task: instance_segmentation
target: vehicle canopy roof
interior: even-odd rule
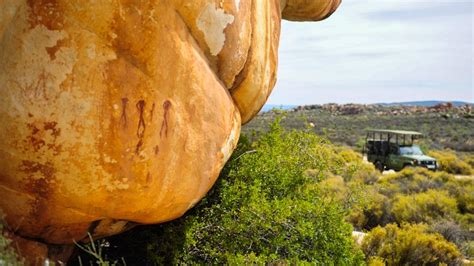
[[[419,136],[423,135],[422,133],[414,131],[397,130],[379,129],[367,129],[369,130],[365,130],[369,133],[383,133],[397,135],[406,135]]]

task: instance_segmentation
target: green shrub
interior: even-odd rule
[[[469,256],[470,246],[465,244],[474,239],[474,181],[470,179],[456,179],[453,175],[443,171],[435,172],[422,168],[409,168],[397,173],[385,175],[373,184],[367,184],[354,177],[348,181],[339,176],[330,176],[320,183],[321,190],[328,198],[331,194],[333,199],[344,204],[348,204],[350,210],[346,218],[357,230],[370,230],[379,225],[383,226],[389,223],[420,222],[428,223],[431,232],[439,233],[448,241],[457,245],[465,255]],[[348,202],[350,196],[357,199]]]
[[[362,155],[346,147],[341,147],[336,149],[339,155],[342,159],[344,163],[344,166],[342,170],[341,175],[346,182],[352,181],[361,182],[367,184],[372,184],[376,182],[379,178],[379,172],[376,171],[373,164],[369,164],[363,161]]]
[[[461,179],[459,180],[452,180],[445,185],[444,188],[447,191],[457,200],[459,212],[463,214],[468,214],[466,213],[474,214],[474,180],[470,179]]]
[[[465,152],[467,153],[462,153],[460,157],[461,157],[461,159],[471,166],[472,169],[474,169],[474,153],[469,153]]]
[[[243,139],[212,190],[198,206],[182,219],[163,226],[162,231],[155,235],[156,241],[147,247],[155,263],[166,264],[302,264],[306,263],[319,264],[358,264],[363,256],[355,247],[351,236],[352,228],[349,224],[344,222],[345,209],[336,202],[325,200],[320,196],[318,182],[323,179],[323,174],[328,172],[338,174],[344,166],[344,161],[324,138],[305,132],[284,132],[276,122],[270,131],[251,145]]]
[[[328,177],[320,182],[318,187],[321,188],[319,192],[325,199],[329,199],[341,203],[349,204],[350,197],[349,192],[350,194],[349,188],[344,181],[342,177],[338,176],[333,176],[328,173]]]
[[[386,265],[383,258],[382,258],[375,256],[374,257],[370,257],[368,260],[368,261],[367,265],[370,266],[384,266]]]
[[[444,219],[438,220],[433,222],[433,224],[429,225],[430,231],[438,233],[442,235],[446,240],[455,244],[459,247],[461,247],[473,236],[469,229],[463,226],[463,224],[453,219]]]
[[[386,176],[377,183],[381,191],[384,195],[392,197],[396,194],[410,194],[422,192],[425,192],[430,189],[438,189],[444,186],[447,181],[454,180],[454,177],[444,172],[433,172],[424,168],[406,168],[401,171]]]
[[[363,163],[358,163],[356,166],[356,172],[355,170],[352,176],[352,181],[361,182],[365,184],[371,185],[378,181],[380,177],[380,171],[376,170],[373,164],[369,164],[362,162]]]
[[[468,259],[473,260],[474,258],[474,241],[469,241],[462,244],[461,249],[463,253]]]
[[[472,175],[473,171],[472,167],[466,162],[460,159],[453,151],[449,150],[444,150],[440,151],[431,151],[427,154],[437,159],[440,169],[440,170],[448,172],[448,173],[464,175]]]
[[[456,200],[450,197],[448,193],[444,191],[430,190],[429,191],[412,195],[397,195],[393,203],[392,212],[397,222],[401,223],[405,221],[410,222],[431,222],[438,219],[452,217],[455,215],[457,208]]]
[[[3,215],[0,211],[0,265],[7,265],[11,266],[22,265],[24,264],[23,259],[20,258],[16,252],[11,246],[11,240],[6,237],[5,234],[4,230],[5,230],[3,219],[4,219]]]
[[[407,168],[400,172],[384,176],[384,178],[378,181],[376,185],[382,194],[390,198],[395,198],[401,195],[413,195],[431,190],[436,190],[448,192],[450,198],[456,199],[457,207],[453,210],[462,214],[469,213],[474,213],[474,180],[468,178],[460,179],[456,179],[453,175],[446,172],[433,172],[423,168]]]
[[[377,189],[371,186],[366,186],[364,192],[361,196],[360,200],[357,205],[352,206],[351,211],[347,217],[347,219],[355,228],[359,230],[366,229],[370,229],[378,225],[383,225],[387,223],[392,221],[390,210],[390,203],[389,199],[385,196],[379,193]]]
[[[369,263],[373,261],[372,256],[379,262],[381,257],[387,265],[422,265],[426,264],[433,265],[439,265],[440,263],[453,264],[455,265],[460,264],[461,255],[455,245],[447,241],[439,234],[432,234],[427,232],[427,226],[421,224],[415,225],[403,224],[401,228],[394,224],[390,224],[384,227],[376,227],[366,235],[362,243],[362,248]]]
[[[412,169],[404,169],[403,171],[387,175],[380,179],[374,185],[366,184],[362,189],[363,192],[358,202],[352,206],[352,210],[347,218],[357,229],[362,229],[369,230],[378,225],[383,225],[408,218],[412,219],[420,217],[413,217],[423,208],[428,208],[429,206],[416,205],[421,200],[420,204],[427,204],[426,200],[422,200],[424,196],[411,197],[432,190],[438,190],[445,187],[449,182],[457,183],[453,176],[444,172],[434,172],[421,168],[414,168]],[[458,193],[459,195],[449,192],[448,198],[452,196],[451,203],[456,202],[458,198],[466,197],[463,193]],[[348,187],[349,193],[354,192],[350,182],[344,185]],[[458,212],[455,206],[453,210],[452,214]],[[425,218],[430,217],[424,217],[424,213],[419,214]],[[458,188],[452,190],[458,192]]]

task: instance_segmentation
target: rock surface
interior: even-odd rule
[[[277,1],[152,0],[148,1],[127,0],[85,1],[47,0],[0,0],[0,188],[0,209],[6,214],[6,222],[18,237],[35,240],[45,244],[67,244],[86,238],[89,231],[95,238],[119,233],[136,224],[160,223],[177,218],[199,201],[212,186],[237,143],[241,124],[250,120],[263,106],[275,83],[281,17],[296,20],[321,20],[331,14],[339,4],[339,0],[303,1],[299,0]]]

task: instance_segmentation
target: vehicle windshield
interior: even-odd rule
[[[412,146],[400,147],[400,155],[423,155],[423,153],[420,148],[419,146],[414,145]]]

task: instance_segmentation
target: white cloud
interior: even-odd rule
[[[319,23],[283,22],[280,51],[278,82],[268,102],[274,104],[304,104],[328,102],[371,102],[409,100],[429,100],[434,99],[474,101],[472,76],[473,56],[472,24],[473,14],[471,1],[442,1],[346,0],[335,14],[327,20]]]

